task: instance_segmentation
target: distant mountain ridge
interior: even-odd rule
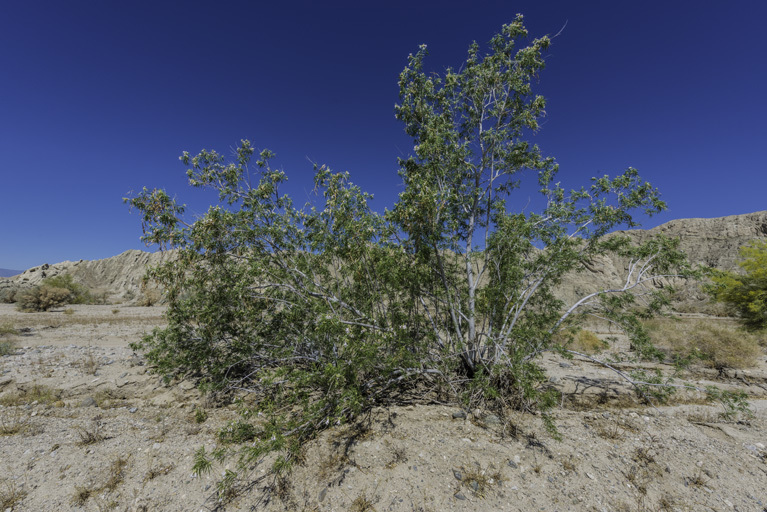
[[[734,270],[739,256],[739,248],[752,240],[767,238],[767,210],[754,213],[707,219],[699,218],[674,220],[648,230],[634,230],[620,232],[639,242],[657,234],[680,239],[680,247],[688,256],[691,263],[724,270]],[[176,257],[174,251],[149,253],[137,250],[130,250],[114,257],[100,260],[56,263],[34,267],[12,277],[0,277],[0,301],[5,291],[12,289],[18,290],[39,284],[45,278],[64,273],[71,274],[74,280],[94,292],[101,294],[109,301],[135,302],[142,293],[142,279],[147,268]],[[625,262],[606,256],[597,256],[589,267],[589,271],[568,276],[558,288],[557,295],[569,302],[574,298],[619,282],[625,275]],[[700,288],[699,283],[674,283],[680,289],[674,304],[686,303],[691,310],[697,310],[707,302],[707,296]],[[659,287],[670,284],[658,282]]]
[[[0,268],[0,277],[11,277],[22,273],[24,271],[20,270],[15,270]]]

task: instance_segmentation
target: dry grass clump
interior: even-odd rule
[[[4,337],[14,335],[18,335],[18,332],[10,322],[3,322],[0,326],[0,337]]]
[[[19,334],[18,330],[14,328],[10,322],[5,322],[0,325],[0,357],[11,354],[14,349],[14,341],[10,339],[4,339],[11,336],[15,336]]]
[[[660,318],[646,322],[653,343],[674,358],[682,358],[697,357],[710,367],[718,369],[732,368],[734,369],[754,366],[761,352],[760,343],[765,341],[757,335],[737,328],[734,324],[719,320],[708,321],[671,318]]]
[[[0,490],[0,510],[11,510],[21,501],[26,497],[26,491],[20,489],[15,485],[9,482],[4,482],[3,486]]]
[[[92,427],[90,428],[80,426],[76,427],[77,432],[80,438],[79,445],[82,446],[86,446],[98,443],[108,439],[103,430],[104,425],[100,416],[95,416],[92,421]]]
[[[36,402],[40,404],[49,405],[58,401],[62,393],[60,389],[55,389],[45,385],[33,384],[30,388],[5,395],[0,400],[0,405],[7,406],[12,406],[27,405]]]
[[[47,311],[53,308],[61,306],[69,302],[72,298],[72,294],[68,289],[49,285],[39,285],[17,294],[16,299],[17,309],[23,312],[40,312]]]
[[[28,429],[30,422],[29,417],[22,409],[15,407],[5,407],[0,412],[0,436],[9,436],[21,433]]]
[[[556,341],[567,349],[591,355],[601,352],[607,348],[607,342],[601,339],[593,332],[586,329],[582,329],[573,334],[571,333],[557,335]]]

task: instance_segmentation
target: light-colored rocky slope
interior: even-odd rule
[[[621,232],[641,241],[658,234],[680,239],[682,248],[692,263],[725,270],[735,270],[739,247],[755,239],[767,237],[767,211],[709,219],[687,219],[675,220],[649,230],[636,230]],[[97,294],[104,294],[108,300],[132,303],[140,299],[142,279],[147,267],[155,265],[175,256],[172,251],[151,253],[135,250],[130,250],[111,258],[89,261],[85,260],[47,264],[29,269],[19,275],[9,278],[0,278],[0,296],[4,289],[29,287],[40,283],[43,279],[64,273],[73,275],[74,280]],[[589,271],[572,276],[561,286],[560,294],[567,299],[607,286],[619,283],[625,274],[622,262],[605,256],[595,260]],[[705,297],[696,284],[682,287],[684,300],[692,308],[703,305]]]
[[[52,264],[46,264],[31,268],[16,276],[10,278],[0,279],[0,295],[4,289],[14,288],[21,289],[40,284],[44,279],[62,274],[71,274],[75,282],[81,284],[96,295],[104,295],[107,301],[131,303],[140,300],[142,293],[142,279],[148,267],[156,265],[175,256],[172,251],[150,253],[137,250],[128,250],[114,257],[97,260],[68,261]]]

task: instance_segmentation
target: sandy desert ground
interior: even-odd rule
[[[640,404],[612,372],[587,361],[547,359],[552,384],[564,392],[563,404],[553,414],[563,440],[551,439],[536,416],[517,414],[503,421],[482,411],[465,411],[446,405],[401,406],[373,411],[362,425],[325,431],[307,447],[305,461],[267,500],[262,489],[276,483],[267,476],[265,462],[234,487],[230,502],[218,502],[214,491],[227,466],[214,466],[213,472],[197,477],[192,470],[194,452],[202,446],[211,451],[218,442],[218,430],[238,417],[235,405],[217,406],[198,393],[190,381],[164,384],[127,345],[163,322],[163,308],[76,305],[60,311],[30,314],[17,312],[12,305],[0,304],[0,325],[11,324],[21,333],[11,337],[15,349],[0,358],[0,511],[122,510],[131,511],[263,510],[378,511],[502,510],[507,511],[615,511],[656,510],[766,511],[767,498],[767,355],[760,356],[758,367],[720,375],[700,368],[686,375],[689,382],[743,389],[750,394],[753,416],[726,421],[720,417],[721,407],[703,404],[698,393],[688,393],[657,409]]]

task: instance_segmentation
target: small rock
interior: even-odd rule
[[[129,413],[133,413],[137,412],[137,408],[135,407],[129,409]]]
[[[462,411],[457,411],[452,413],[452,418],[455,419],[466,419],[467,415],[466,416],[466,412],[461,410]]]
[[[587,472],[586,474],[589,479],[594,480],[595,480],[595,478],[592,474]]]
[[[518,464],[512,460],[510,460],[509,459],[508,464],[510,467],[515,469],[518,468]]]
[[[188,381],[184,381],[179,384],[179,388],[185,391],[189,391],[195,388],[195,384],[192,382]]]
[[[93,397],[89,396],[80,401],[80,406],[83,407],[93,407],[97,406],[97,402],[96,401]]]
[[[560,362],[559,365],[562,368],[571,368],[572,366],[571,364],[564,362]]]
[[[453,472],[454,476],[457,480],[462,481],[463,479],[461,471],[454,469]]]
[[[465,500],[467,499],[463,494],[459,492],[454,495],[455,498],[459,500]]]
[[[493,414],[488,414],[484,416],[483,421],[484,421],[486,425],[497,425],[501,424],[501,420],[497,415]]]

